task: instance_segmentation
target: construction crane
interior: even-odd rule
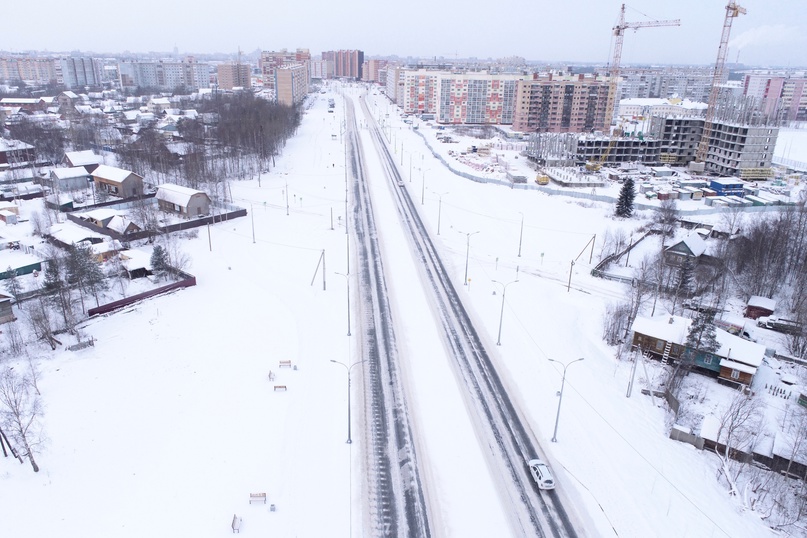
[[[716,106],[725,69],[725,62],[728,50],[728,45],[733,19],[742,14],[746,14],[746,9],[742,7],[733,1],[729,1],[725,8],[726,12],[723,29],[713,76],[712,86],[711,86],[703,131],[696,155],[696,163],[703,163],[705,169],[705,162],[707,157],[710,137],[716,112]],[[698,171],[703,171],[700,166],[696,166]]]
[[[625,30],[629,29],[638,30],[639,28],[673,26],[680,26],[680,19],[670,20],[660,20],[637,22],[625,22],[625,15],[626,5],[622,3],[618,23],[613,27],[614,45],[612,59],[608,70],[609,82],[609,97],[612,101],[607,108],[608,118],[613,118],[618,99],[616,95],[617,91],[618,81]],[[587,164],[586,168],[591,171],[595,171],[599,170],[616,143],[616,136],[612,136],[611,141],[607,149],[600,157],[597,162]]]

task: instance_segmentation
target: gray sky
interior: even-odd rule
[[[26,50],[119,52],[172,51],[175,45],[180,53],[243,51],[308,48],[314,56],[325,50],[358,48],[368,55],[380,55],[496,58],[514,55],[534,60],[606,63],[610,55],[611,29],[616,22],[621,2],[612,0],[547,0],[482,2],[477,0],[410,0],[400,3],[364,0],[312,0],[293,2],[234,0],[198,3],[145,0],[124,3],[114,0],[87,0],[64,10],[63,2],[39,0],[35,11],[42,15],[17,25],[7,18],[0,34],[0,50],[21,51]],[[628,5],[626,20],[632,22],[653,19],[681,19],[681,27],[649,28],[626,32],[622,63],[715,63],[727,0],[636,0]],[[734,20],[729,60],[749,64],[795,66],[807,66],[807,2],[803,0],[742,0],[749,13]]]

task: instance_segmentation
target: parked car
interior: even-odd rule
[[[546,463],[539,459],[531,459],[528,463],[531,474],[539,489],[546,490],[555,489],[555,481]]]

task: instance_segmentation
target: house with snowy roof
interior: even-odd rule
[[[80,151],[66,152],[62,161],[62,163],[69,167],[84,167],[87,172],[91,172],[101,164],[103,163],[103,159],[101,156],[97,155],[91,150]]]
[[[126,198],[140,196],[143,194],[143,177],[130,171],[106,165],[99,165],[92,173],[93,180],[95,185],[96,191],[121,198]]]
[[[87,189],[89,185],[90,177],[90,173],[82,166],[65,168],[56,168],[51,171],[50,178],[42,178],[42,184],[49,187],[54,190],[65,192]]]
[[[758,296],[751,296],[747,303],[744,316],[753,319],[757,319],[764,316],[770,316],[774,313],[776,306],[776,301],[769,298]]]
[[[186,187],[172,184],[163,184],[158,187],[156,197],[160,209],[167,212],[176,213],[187,218],[202,216],[209,214],[211,202],[209,196],[204,192]]]
[[[684,360],[692,360],[694,370],[720,379],[722,383],[733,386],[750,385],[757,370],[762,363],[765,353],[765,347],[731,334],[719,328],[715,328],[716,340],[720,346],[717,351],[707,352],[690,348],[685,344],[693,320],[682,317],[662,315],[649,318],[638,316],[632,326],[633,335],[632,344],[643,352],[661,360],[676,362]]]
[[[680,266],[688,259],[695,263],[706,250],[707,245],[704,239],[697,233],[691,233],[690,235],[668,247],[664,251],[664,258],[665,262],[671,265]]]

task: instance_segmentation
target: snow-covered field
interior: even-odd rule
[[[28,347],[39,360],[46,440],[38,457],[39,474],[9,458],[0,460],[0,520],[7,536],[229,536],[233,514],[243,518],[243,534],[298,537],[369,536],[360,472],[363,461],[358,377],[354,368],[354,444],[346,444],[346,374],[332,359],[349,364],[361,359],[356,332],[347,337],[345,280],[333,272],[346,272],[344,156],[339,138],[342,106],[333,114],[326,113],[329,95],[319,95],[273,170],[258,181],[232,183],[234,203],[248,208],[249,216],[214,226],[184,244],[199,285],[84,324],[84,331],[97,339],[95,347],[76,352]],[[612,206],[467,181],[446,171],[389,105],[389,122],[394,126],[405,187],[416,201],[423,197],[422,212],[461,288],[467,255],[469,281],[464,294],[514,397],[546,452],[562,494],[570,499],[590,537],[772,536],[756,513],[743,510],[716,478],[717,458],[686,444],[668,440],[665,409],[637,391],[625,398],[631,365],[619,361],[601,339],[603,308],[626,294],[622,285],[590,277],[589,240],[620,228],[628,235],[642,220],[615,221]],[[494,491],[473,488],[473,477],[487,469],[460,466],[427,476],[441,536],[491,536],[490,523],[503,509]],[[419,356],[406,369],[416,409],[425,430],[443,425],[447,439],[423,441],[437,450],[451,442],[451,415],[463,409],[441,404],[456,382],[444,364],[429,368]],[[584,357],[568,369],[556,444],[552,442],[562,369],[549,358],[564,363]],[[403,342],[418,340],[421,320],[401,320]],[[501,287],[492,281],[515,282],[507,288],[500,347],[495,345],[500,318]],[[413,282],[397,280],[392,270],[393,297],[403,304]],[[376,190],[392,188],[371,159],[370,179]],[[409,246],[393,235],[380,239],[399,258]],[[275,509],[247,502],[254,492],[266,492]],[[471,486],[460,488],[449,482],[458,472]],[[377,216],[394,225],[394,212],[385,210]],[[326,289],[319,261],[324,250]],[[297,368],[278,368],[287,359]],[[594,243],[594,264],[601,245]]]

